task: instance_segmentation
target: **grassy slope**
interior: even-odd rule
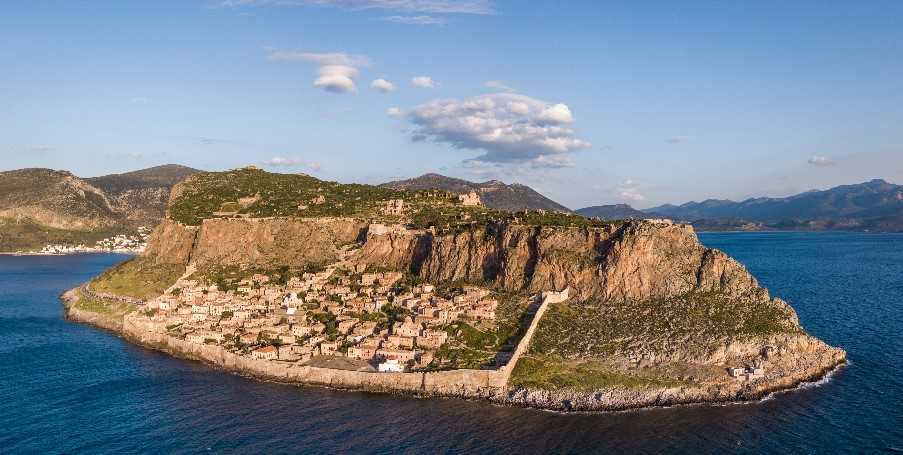
[[[97,314],[112,319],[120,318],[131,311],[135,310],[135,306],[130,304],[116,301],[98,300],[89,298],[82,293],[79,293],[79,297],[73,306],[78,309]]]
[[[753,303],[715,293],[692,293],[671,299],[604,305],[591,302],[555,304],[551,306],[538,327],[528,353],[517,365],[512,376],[512,384],[532,387],[585,389],[601,384],[617,384],[631,387],[670,384],[680,380],[662,375],[646,373],[638,376],[606,367],[606,363],[594,361],[632,355],[665,355],[680,352],[701,352],[725,343],[778,333],[798,333],[802,330],[791,321],[792,315],[787,309],[767,303]]]
[[[120,264],[106,271],[98,277],[91,281],[91,289],[96,292],[100,292],[143,299],[147,299],[159,296],[184,273],[184,267],[170,264],[156,264],[152,258],[142,257],[136,257]]]

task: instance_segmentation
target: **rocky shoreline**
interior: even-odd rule
[[[808,363],[801,368],[782,375],[770,375],[762,379],[747,383],[735,381],[725,384],[642,389],[616,387],[590,392],[567,390],[539,390],[509,387],[501,370],[457,370],[423,373],[374,373],[314,367],[290,363],[252,359],[229,352],[219,346],[193,344],[156,331],[131,314],[119,318],[88,311],[77,307],[78,289],[73,289],[60,296],[67,320],[93,326],[110,332],[132,343],[180,358],[199,361],[216,368],[260,380],[289,384],[321,386],[336,389],[426,397],[439,397],[486,401],[494,404],[566,412],[608,412],[681,405],[745,402],[761,399],[775,392],[794,389],[802,384],[820,380],[846,362],[844,350],[828,346],[814,338],[806,336],[800,340],[807,345]]]

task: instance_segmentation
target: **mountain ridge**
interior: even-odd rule
[[[69,171],[43,168],[27,168],[0,172],[0,226],[5,227],[0,234],[0,251],[18,251],[39,248],[49,243],[59,242],[69,245],[95,242],[99,236],[128,232],[139,226],[153,227],[163,218],[172,187],[187,176],[198,171],[181,165],[164,165],[126,173],[87,178],[81,178]]]
[[[572,213],[570,209],[550,199],[526,185],[518,183],[507,184],[498,180],[490,180],[483,182],[473,182],[463,179],[445,176],[437,173],[429,173],[413,178],[388,182],[378,185],[385,188],[414,190],[439,189],[461,194],[473,191],[480,195],[482,202],[487,206],[491,208],[513,212],[524,210],[543,210]]]

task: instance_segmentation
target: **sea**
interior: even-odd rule
[[[118,255],[0,257],[0,454],[88,453],[512,453],[903,453],[903,235],[850,233],[700,233],[702,242],[738,258],[773,294],[791,302],[808,332],[848,351],[849,364],[823,380],[752,403],[724,405],[698,405],[602,414],[565,414],[452,399],[423,399],[259,382],[133,345],[107,332],[64,320],[58,295],[126,258]]]

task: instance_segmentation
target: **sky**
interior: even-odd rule
[[[743,199],[756,196],[780,196],[879,178],[903,184],[903,1],[725,1],[661,2],[450,0],[178,0],[164,1],[8,0],[0,15],[0,170],[46,166],[86,177],[175,163],[211,171],[253,165],[279,172],[301,172],[340,182],[378,183],[434,172],[475,181],[521,182],[572,208],[624,202],[640,208],[712,198]]]

